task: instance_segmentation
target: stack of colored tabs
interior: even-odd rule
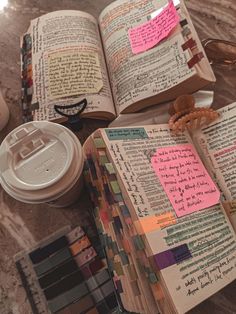
[[[16,257],[16,264],[26,291],[34,313],[80,314],[84,313],[91,314],[104,314],[113,313],[117,307],[117,302],[114,290],[114,286],[104,262],[97,254],[90,241],[81,228],[78,227],[73,230],[65,234],[54,237],[41,244],[35,249],[27,254],[25,253],[21,254]]]
[[[21,53],[22,59],[21,59],[22,81],[22,110],[24,122],[26,122],[32,120],[32,116],[31,111],[33,109],[31,106],[32,95],[33,91],[32,70],[32,40],[30,35],[26,34],[22,39],[22,44]],[[38,104],[35,106],[38,107]]]
[[[138,313],[158,313],[160,309],[164,312],[168,313],[169,309],[167,300],[165,297],[159,275],[156,269],[146,251],[146,245],[137,225],[132,218],[131,213],[125,202],[124,197],[118,182],[116,170],[110,160],[109,153],[103,140],[99,135],[99,131],[89,138],[84,146],[86,157],[86,165],[84,173],[93,203],[95,208],[94,212],[95,220],[100,237],[106,253],[109,269],[112,274],[117,293],[121,299],[121,303],[125,310]]]

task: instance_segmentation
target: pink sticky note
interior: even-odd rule
[[[171,30],[177,25],[179,21],[179,17],[172,1],[161,11],[161,13],[149,21],[131,29],[129,29],[128,34],[131,46],[132,52],[135,54],[145,51],[155,46],[159,42],[166,37],[167,37]]]
[[[151,161],[152,166],[162,185],[178,217],[180,217],[214,205],[219,202],[220,194],[216,186],[207,172],[197,153],[191,144],[182,144],[176,146],[161,148],[157,150]]]

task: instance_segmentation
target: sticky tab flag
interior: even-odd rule
[[[167,37],[174,27],[178,24],[179,20],[179,16],[172,1],[170,2],[157,16],[150,20],[136,27],[129,29],[128,34],[131,47],[133,53],[136,54],[143,52],[153,47],[163,39]]]
[[[204,166],[193,146],[190,144],[183,144],[179,145],[157,149],[156,154],[152,157],[151,164],[163,187],[178,217],[181,217],[199,210],[207,208],[219,203],[220,193]]]

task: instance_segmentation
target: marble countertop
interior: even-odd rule
[[[43,238],[66,225],[74,226],[78,224],[89,226],[89,218],[88,211],[91,205],[87,195],[84,192],[76,204],[66,209],[60,209],[52,208],[46,205],[31,205],[20,203],[9,196],[0,188],[0,314],[30,314],[31,310],[16,270],[13,257],[19,251],[30,248]],[[59,1],[53,0],[9,0],[8,5],[0,14],[0,88],[9,107],[11,116],[8,124],[5,129],[0,132],[0,143],[6,134],[21,123],[20,100],[21,85],[20,78],[20,36],[26,31],[31,19],[51,11],[62,9],[75,9],[88,12],[97,17],[103,8],[111,2],[111,0],[63,0]],[[190,12],[194,24],[201,39],[208,38],[219,38],[236,42],[236,0],[187,0],[186,4]],[[214,89],[214,107],[218,108],[236,100],[236,67],[218,65],[213,67],[217,80]],[[236,282],[233,283],[201,304],[191,311],[192,314],[206,314],[210,313],[219,314],[229,314],[236,313]],[[102,121],[92,125],[87,125],[81,138],[81,142],[98,126],[106,126]]]

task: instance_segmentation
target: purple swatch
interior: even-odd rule
[[[181,262],[192,257],[192,256],[188,248],[187,244],[183,244],[174,248],[164,251],[155,255],[154,256],[155,262],[159,269],[163,269],[165,268]]]

